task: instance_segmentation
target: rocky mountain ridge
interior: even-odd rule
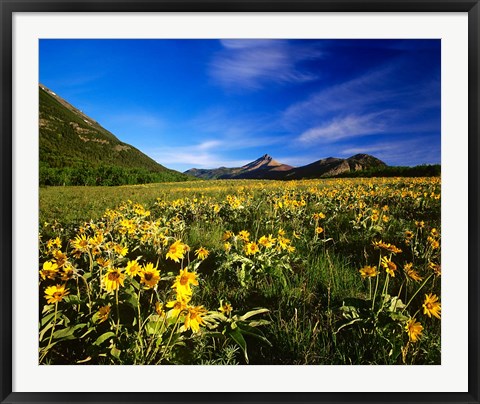
[[[278,179],[282,180],[295,179],[333,177],[348,172],[366,170],[381,167],[387,167],[384,162],[373,156],[366,154],[357,154],[346,159],[330,157],[316,161],[305,166],[293,167],[274,160],[270,155],[266,154],[261,157],[241,167],[235,168],[222,167],[213,169],[201,169],[193,168],[183,173],[199,178],[206,179]]]

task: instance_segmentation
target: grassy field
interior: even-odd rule
[[[440,186],[440,178],[373,178],[362,179],[310,180],[288,182],[245,180],[202,181],[115,187],[49,187],[40,189],[40,264],[39,362],[45,364],[441,364],[440,315]]]

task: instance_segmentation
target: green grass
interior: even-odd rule
[[[165,223],[178,222],[170,233],[190,246],[189,260],[195,260],[194,251],[202,246],[211,252],[198,268],[200,283],[195,293],[194,302],[216,311],[220,300],[231,302],[235,312],[243,313],[258,307],[268,308],[269,325],[261,328],[271,346],[251,336],[245,336],[250,364],[440,364],[440,320],[426,317],[420,313],[424,292],[440,294],[440,281],[436,277],[428,279],[427,288],[417,295],[405,313],[392,304],[391,297],[400,297],[405,304],[421,285],[407,279],[402,270],[405,263],[412,262],[425,279],[432,274],[428,262],[439,262],[439,254],[428,247],[427,237],[433,229],[440,229],[440,201],[434,198],[440,191],[440,184],[432,180],[329,180],[292,183],[249,180],[198,181],[115,187],[48,187],[40,189],[40,222],[44,240],[59,235],[66,246],[84,221],[100,221],[106,208],[113,209],[128,200],[143,204],[151,213],[147,220],[163,219]],[[263,235],[278,236],[283,230],[295,248],[290,254],[271,257],[272,263],[245,255],[240,247],[236,252],[248,261],[235,260],[233,252],[224,252],[223,234],[228,230],[237,234],[242,230],[249,230],[251,240],[258,240]],[[194,344],[191,340],[170,360],[174,363],[209,364],[245,363],[241,350],[231,342],[204,336]],[[371,284],[359,275],[359,269],[365,265],[376,265],[384,283],[385,271],[379,264],[379,254],[389,255],[374,248],[371,241],[380,239],[403,248],[402,254],[390,256],[398,266],[397,276],[390,278],[385,296],[380,296],[383,284],[379,287],[377,300],[372,300],[376,277]],[[135,259],[139,253],[142,260],[159,262],[162,273],[177,274],[179,264],[165,258],[165,251],[136,251],[132,243],[128,259]],[[409,343],[404,321],[413,315],[424,325],[424,338],[418,343]],[[246,281],[239,275],[243,261],[252,278]],[[408,245],[405,240],[405,230],[416,230],[416,236]],[[233,194],[242,206],[233,208],[227,198]],[[373,223],[371,217],[376,212],[389,218]],[[325,216],[319,223],[312,220],[313,213],[323,212]],[[158,295],[166,299],[172,289],[167,285]],[[43,224],[61,222],[62,231]],[[423,231],[414,227],[419,220],[427,222]],[[323,231],[316,236],[315,228],[321,224]],[[148,302],[148,292],[143,292],[144,304]]]

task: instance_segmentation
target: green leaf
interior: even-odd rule
[[[409,320],[409,317],[404,315],[400,313],[395,312],[391,312],[393,313],[390,313],[390,316],[394,321],[405,322]]]
[[[136,289],[140,289],[140,285],[138,281],[134,278],[131,278],[130,283],[131,281],[131,283]]]
[[[390,305],[388,310],[392,312],[397,312],[395,311],[400,310],[406,307],[406,306],[402,301],[401,299],[397,297],[393,297],[391,300]]]
[[[238,324],[238,328],[240,329],[242,334],[249,335],[261,340],[267,344],[267,345],[272,346],[271,342],[266,338],[260,330],[245,324],[241,323],[242,324]]]
[[[50,329],[52,328],[54,324],[53,323],[53,322],[49,324],[40,332],[39,337],[39,341],[42,341],[45,333]]]
[[[81,300],[77,297],[79,296],[74,295],[70,295],[65,297],[64,298],[64,302],[71,305],[76,304],[80,304],[81,302]]]
[[[345,306],[340,307],[340,309],[342,312],[343,316],[347,319],[357,319],[359,318],[359,314],[357,308],[353,306],[347,306],[343,305]]]
[[[119,350],[119,349],[115,347],[117,346],[112,346],[111,351],[110,349],[110,354],[114,357],[118,359],[120,358],[121,350]]]
[[[98,346],[100,345],[108,339],[115,336],[115,333],[114,333],[110,331],[103,334],[97,338],[93,345],[97,345]]]
[[[76,363],[78,364],[85,363],[91,360],[92,358],[93,357],[89,356],[88,357],[82,360],[77,361]]]
[[[269,312],[269,310],[265,308],[261,308],[256,310],[250,311],[245,314],[244,315],[239,317],[239,321],[240,319],[242,321],[247,319],[258,314]]]
[[[344,328],[357,322],[360,322],[364,320],[361,318],[356,318],[351,321],[347,323],[340,326],[334,334],[338,333],[340,330]]]
[[[124,301],[127,303],[135,309],[137,309],[139,303],[138,301],[138,297],[133,288],[130,290],[126,290],[128,298]]]
[[[205,319],[210,320],[219,320],[223,322],[229,321],[228,320],[228,319],[223,313],[217,312],[208,312],[206,316],[202,317]]]
[[[158,319],[160,320],[149,321],[146,326],[145,328],[148,334],[151,335],[157,334],[160,336],[162,335],[165,329],[165,321],[162,319]]]
[[[51,313],[45,316],[41,319],[41,326],[43,326],[51,320],[55,315],[54,311],[53,313]]]
[[[228,330],[227,334],[233,339],[242,350],[247,364],[249,363],[247,352],[247,349],[246,342],[241,332],[238,328],[234,328],[236,329],[232,329]]]
[[[254,320],[249,322],[248,325],[252,327],[256,327],[260,326],[269,325],[271,322],[268,320],[261,319],[263,320]]]
[[[94,331],[94,328],[89,328],[86,332],[79,337],[81,339],[85,337],[87,335],[93,331]]]
[[[42,310],[42,314],[49,313],[47,312],[53,311],[55,306],[51,304],[49,305],[44,305],[43,309]]]
[[[53,337],[55,339],[75,339],[74,334],[76,330],[83,328],[87,325],[85,324],[78,324],[72,327],[67,327],[63,329],[54,332]]]

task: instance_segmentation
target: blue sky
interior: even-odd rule
[[[181,171],[194,167],[199,168],[230,167],[241,166],[267,153],[284,164],[299,166],[327,157],[348,157],[357,153],[369,153],[392,165],[440,164],[441,123],[440,118],[440,40],[260,40],[256,39],[192,40],[50,40],[40,40],[40,82],[94,119],[124,142],[131,144],[163,165]]]

